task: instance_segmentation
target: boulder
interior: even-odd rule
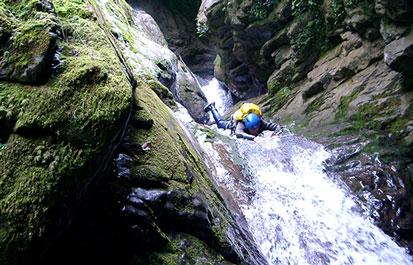
[[[173,94],[176,96],[177,101],[181,103],[185,107],[186,107],[189,113],[194,119],[197,122],[201,123],[205,123],[209,121],[209,116],[203,109],[206,104],[207,104],[207,100],[201,89],[199,84],[195,76],[183,61],[179,60],[177,67],[177,78],[176,83],[172,89]]]
[[[332,80],[332,75],[329,73],[324,73],[320,78],[310,83],[308,89],[304,91],[303,95],[304,99],[307,99],[325,90],[331,82]]]
[[[134,0],[131,5],[151,16],[157,23],[162,32],[165,39],[170,49],[186,63],[193,72],[199,75],[213,75],[213,62],[216,56],[216,52],[209,44],[207,38],[199,38],[197,35],[201,29],[196,27],[194,22],[201,1],[189,1],[185,0],[173,1],[156,1]]]
[[[375,3],[375,9],[377,13],[390,19],[395,22],[400,23],[407,23],[412,21],[413,8],[410,1],[408,0],[393,1],[389,0],[376,0]]]
[[[132,92],[130,83],[122,70],[120,61],[113,47],[95,19],[83,18],[79,15],[87,10],[87,5],[82,2],[72,2],[56,1],[56,14],[32,10],[28,2],[33,3],[37,1],[19,1],[19,4],[11,4],[7,6],[11,13],[22,13],[21,7],[31,11],[19,17],[20,23],[13,25],[20,30],[13,33],[9,53],[1,57],[2,67],[8,66],[13,70],[3,75],[0,84],[0,125],[11,124],[9,134],[1,139],[4,146],[0,152],[0,264],[26,264],[40,262],[44,254],[63,231],[71,225],[79,205],[83,203],[91,187],[97,183],[109,160],[114,147],[123,133],[131,107]],[[59,41],[64,48],[61,55],[65,58],[61,71],[45,83],[50,70],[50,61],[56,42],[56,37],[45,21],[54,17],[58,17],[57,21],[69,29],[76,29],[70,37]],[[71,8],[71,14],[67,16],[60,11]],[[44,85],[35,87],[40,82]]]
[[[384,50],[384,59],[387,65],[393,69],[404,74],[405,77],[409,79],[413,78],[413,68],[411,67],[413,63],[413,32],[410,32],[409,34],[389,43]]]
[[[46,82],[51,72],[53,58],[57,47],[56,42],[57,42],[56,25],[53,5],[47,1],[35,1],[33,5],[34,12],[40,11],[39,17],[43,16],[44,12],[50,12],[48,16],[35,22],[31,20],[17,22],[17,18],[13,18],[19,26],[12,31],[8,31],[0,30],[0,40],[7,45],[0,45],[0,52],[2,55],[0,59],[0,80],[17,82],[25,84],[36,85]]]

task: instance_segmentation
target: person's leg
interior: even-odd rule
[[[219,129],[220,128],[225,129],[229,129],[231,123],[232,122],[223,120],[222,116],[220,114],[216,108],[214,103],[209,103],[204,109],[206,112],[211,111],[213,117]]]

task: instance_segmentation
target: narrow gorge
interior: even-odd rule
[[[99,0],[0,0],[0,264],[331,264],[412,264],[413,233],[413,2],[406,0]],[[265,133],[254,141],[240,139],[216,127],[203,106],[213,101],[227,119],[246,101],[261,106],[264,118],[282,125],[285,129],[278,136]]]

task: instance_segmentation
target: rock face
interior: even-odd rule
[[[413,108],[412,101],[412,33],[411,28],[413,10],[410,1],[348,1],[336,0],[314,1],[250,1],[204,0],[198,17],[208,28],[218,51],[215,68],[217,77],[224,81],[234,93],[243,98],[248,98],[268,90],[267,94],[252,100],[262,105],[267,116],[286,124],[293,123],[293,129],[325,144],[338,155],[334,169],[362,200],[365,193],[369,193],[376,201],[374,208],[378,214],[374,217],[385,231],[402,240],[410,240],[412,208],[412,133]],[[374,162],[375,156],[381,163]],[[401,185],[388,184],[397,182]]]
[[[30,7],[28,13],[35,13],[42,19],[37,19],[35,24],[32,20],[22,21],[15,17],[2,3],[0,7],[0,19],[3,25],[0,34],[0,42],[1,40],[0,53],[1,57],[0,62],[0,80],[19,82],[21,83],[35,85],[46,81],[50,72],[52,62],[56,47],[58,25],[52,4],[48,2],[38,1]],[[16,29],[17,24],[19,28]]]
[[[406,79],[413,80],[413,70],[411,66],[413,62],[413,31],[411,33],[398,39],[391,42],[385,47],[384,54],[384,59],[386,63],[390,67],[396,71],[403,73]]]
[[[187,64],[190,69],[196,74],[202,76],[212,76],[214,67],[213,64],[216,54],[215,50],[211,47],[206,36],[202,36],[201,28],[196,28],[195,20],[201,1],[199,0],[194,1],[186,0],[175,1],[163,0],[130,0],[129,2],[133,8],[143,10],[152,16],[157,22],[164,35],[170,49]]]
[[[66,228],[72,221],[76,207],[81,201],[90,184],[95,181],[108,161],[118,137],[124,129],[131,106],[131,85],[121,69],[121,63],[106,36],[95,20],[85,4],[74,4],[66,5],[67,1],[54,1],[54,7],[49,1],[3,1],[0,5],[0,11],[14,22],[5,37],[6,45],[1,46],[3,54],[1,67],[11,68],[10,75],[3,76],[0,85],[0,142],[0,264],[24,264],[31,259],[40,257],[62,230]],[[53,54],[56,41],[58,46],[62,48],[61,55],[64,61],[55,71],[59,72],[52,78],[46,79],[50,72],[50,54]],[[52,28],[59,31],[62,37],[59,41],[49,32],[53,31],[49,23],[56,23]],[[32,86],[41,81],[45,84],[39,86]]]
[[[124,11],[118,9],[116,3],[107,2],[102,10],[105,16],[109,18],[115,37],[119,40],[119,44],[125,51],[125,57],[133,69],[134,73],[146,79],[148,74],[157,77],[150,81],[155,92],[168,104],[173,108],[174,103],[171,96],[178,102],[187,108],[192,117],[198,122],[203,123],[207,122],[209,117],[202,109],[206,104],[206,100],[194,75],[189,70],[181,58],[174,54],[168,47],[168,43],[158,25],[152,17],[146,12],[141,9],[140,5],[134,9],[126,3],[123,4]],[[173,92],[170,95],[167,90]]]
[[[177,107],[174,98],[188,105],[190,113],[198,120],[202,120],[204,113],[199,111],[205,102],[194,77],[183,62],[167,48],[167,43],[153,18],[143,11],[134,10],[124,1],[52,1],[4,1],[0,3],[0,50],[2,54],[0,90],[0,264],[84,264],[97,263],[160,264],[199,263],[229,264],[233,263],[264,264],[248,233],[239,227],[209,178],[205,165],[184,131],[172,115],[170,108]],[[24,57],[25,63],[16,60]],[[31,33],[23,39],[20,35]]]
[[[140,85],[136,92],[137,101],[132,120],[122,143],[114,157],[113,175],[110,170],[105,182],[99,186],[92,202],[88,204],[76,225],[62,237],[52,250],[48,253],[47,264],[86,264],[85,260],[93,260],[98,263],[115,262],[126,264],[189,264],[198,262],[208,264],[265,264],[259,253],[251,243],[251,239],[247,232],[240,229],[209,178],[205,167],[199,155],[170,111],[160,100],[149,86]],[[84,244],[89,248],[85,253]]]

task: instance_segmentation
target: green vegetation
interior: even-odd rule
[[[345,8],[344,9],[345,6],[343,0],[332,0],[331,9],[332,7],[332,15],[329,21],[329,25],[335,25],[332,27],[336,27],[342,24],[344,20],[346,15]]]
[[[279,0],[255,0],[257,1],[253,1],[253,3],[249,10],[247,12],[249,16],[252,21],[257,20],[261,20],[267,18],[269,14],[272,10],[275,5],[277,4]]]
[[[4,264],[13,263],[13,259],[18,255],[17,251],[23,251],[34,241],[42,243],[59,224],[55,219],[60,217],[55,214],[61,213],[65,216],[81,197],[82,190],[87,188],[93,174],[99,167],[113,137],[120,130],[130,110],[131,94],[131,86],[122,71],[116,54],[104,33],[92,18],[84,1],[71,1],[55,0],[54,5],[58,15],[36,10],[24,1],[7,5],[8,11],[21,21],[15,27],[17,44],[7,57],[7,61],[23,68],[31,58],[36,56],[44,50],[43,42],[48,42],[49,29],[53,28],[63,32],[64,39],[59,41],[59,46],[63,48],[61,54],[62,64],[59,69],[59,73],[47,80],[45,84],[37,87],[7,82],[0,82],[0,123],[12,126],[10,133],[0,145],[0,259]]]
[[[335,134],[336,136],[340,135],[355,134],[361,134],[372,140],[370,144],[366,148],[367,151],[372,152],[376,151],[380,145],[384,146],[388,140],[383,140],[379,143],[375,140],[383,138],[386,138],[389,134],[392,135],[392,141],[399,141],[404,135],[404,131],[410,121],[413,114],[413,108],[409,107],[403,115],[398,116],[395,118],[387,118],[395,115],[395,111],[400,104],[400,99],[396,97],[388,98],[380,104],[373,102],[367,103],[359,106],[357,112],[348,118],[350,124],[348,127]],[[356,98],[358,93],[354,92],[352,95],[342,98],[338,112],[336,114],[336,120],[342,120],[348,116],[348,107],[350,102]]]
[[[151,264],[155,265],[159,264],[160,265],[193,264],[213,265],[216,264],[232,264],[225,260],[222,256],[209,248],[204,242],[193,236],[186,234],[178,234],[174,235],[170,234],[168,237],[172,239],[163,251],[155,252],[144,258],[139,258],[136,262],[137,265]]]
[[[281,90],[283,90],[279,96],[283,97],[283,94],[289,90],[293,90],[291,88],[294,82],[295,80],[296,82],[297,71],[295,67],[291,65],[290,65],[285,69],[281,70],[279,76],[275,77],[271,77],[269,78],[267,83],[268,91],[269,96],[274,96]]]
[[[207,36],[208,32],[208,26],[206,22],[202,22],[196,21],[197,31],[197,36],[200,38],[205,38]]]
[[[312,103],[306,108],[305,113],[308,115],[314,112],[319,111],[321,106],[324,104],[324,100],[323,96],[319,96],[319,97],[312,101]]]
[[[140,120],[142,124],[149,124],[144,120],[151,120],[151,126],[136,126],[130,133],[130,139],[140,147],[146,143],[150,144],[150,150],[144,151],[139,148],[131,150],[132,152],[131,157],[135,160],[131,169],[134,183],[147,183],[170,190],[182,190],[187,192],[192,196],[196,194],[206,197],[209,207],[217,210],[215,214],[219,215],[220,222],[212,222],[213,237],[208,244],[217,250],[221,250],[227,246],[227,236],[225,231],[232,219],[228,214],[227,210],[223,208],[220,196],[209,178],[203,162],[194,148],[186,137],[184,132],[169,110],[156,95],[152,89],[146,83],[141,83],[137,89],[136,94],[136,120]],[[162,259],[176,256],[168,252],[155,256]],[[214,137],[213,132],[206,132],[212,137]]]
[[[277,91],[271,100],[271,111],[274,112],[278,110],[284,106],[284,105],[289,99],[292,93],[290,89],[286,87],[283,88]]]
[[[300,16],[309,11],[318,12],[319,12],[323,9],[321,7],[323,3],[323,0],[293,0],[291,3],[292,11],[294,16],[296,17]]]
[[[53,2],[55,7],[55,11],[59,17],[67,18],[72,17],[81,17],[79,18],[87,19],[92,18],[93,14],[91,10],[85,6],[85,1],[81,0],[54,0]]]
[[[307,56],[313,52],[320,52],[326,44],[325,33],[325,26],[323,18],[319,15],[316,15],[311,21],[307,23],[301,31],[293,38],[292,42],[296,50],[299,57]]]
[[[350,117],[351,121],[352,121],[353,129],[358,130],[364,129],[371,130],[376,130],[380,129],[381,125],[381,122],[374,119],[378,116],[377,105],[374,103],[368,103],[358,107],[358,112]]]
[[[377,16],[375,12],[375,5],[374,1],[366,0],[343,0],[344,4],[346,8],[354,9],[359,8],[363,11],[365,15],[372,18],[376,18]]]
[[[357,97],[358,93],[358,92],[354,91],[350,96],[343,96],[340,100],[340,104],[337,111],[335,116],[335,120],[338,120],[346,117],[348,113],[348,108],[350,103]]]
[[[210,129],[205,127],[201,127],[200,130],[206,134],[206,141],[210,141],[216,137],[216,135],[215,131],[214,131]]]
[[[326,29],[323,6],[323,1],[319,0],[294,0],[292,3],[292,11],[297,23],[302,23],[302,21],[307,22],[292,37],[291,41],[298,58],[305,58],[314,53],[320,53],[327,43],[326,36]]]

